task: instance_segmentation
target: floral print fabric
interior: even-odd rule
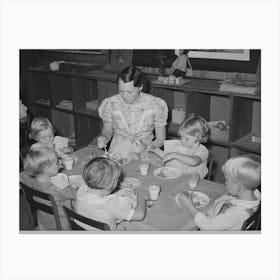
[[[110,152],[114,153],[116,151],[120,152],[124,155],[130,152],[140,152],[154,138],[153,131],[155,127],[166,126],[167,123],[168,109],[165,101],[160,98],[144,93],[140,93],[139,98],[132,104],[127,104],[124,102],[119,94],[113,96],[108,98],[104,99],[99,108],[99,114],[105,124],[113,124],[114,133],[110,148]]]

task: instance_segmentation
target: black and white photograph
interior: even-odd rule
[[[280,81],[280,2],[276,0],[210,1],[196,0],[79,0],[39,0],[1,0],[0,5],[0,236],[0,280],[66,279],[71,280],[205,280],[280,280],[280,245],[280,145]]]
[[[206,54],[223,54],[221,58],[195,58],[195,53],[203,53],[203,50],[187,49],[137,49],[59,50],[20,50],[20,199],[20,231],[81,230],[96,231],[105,230],[126,232],[161,231],[167,232],[188,231],[261,231],[261,49],[239,50],[205,50]],[[232,54],[248,54],[247,58],[237,57],[233,60]]]

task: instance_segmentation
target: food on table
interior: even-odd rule
[[[205,197],[200,195],[199,194],[201,193],[194,192],[190,192],[193,205],[196,207],[201,207],[206,206],[209,202],[209,198],[208,200],[206,195]]]
[[[139,187],[142,183],[139,179],[132,177],[128,177],[124,178],[124,179],[122,183],[121,182],[120,188],[132,188]]]
[[[164,178],[168,178],[176,176],[176,172],[175,172],[172,170],[168,168],[163,168],[159,171],[161,172],[157,175],[160,177]]]

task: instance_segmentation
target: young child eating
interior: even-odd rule
[[[207,214],[200,212],[194,207],[190,196],[183,193],[181,194],[178,199],[181,205],[190,211],[194,217],[194,220],[197,226],[202,230],[241,230],[244,221],[252,215],[257,209],[260,203],[260,193],[257,188],[260,184],[261,178],[261,164],[248,156],[239,156],[234,158],[230,158],[223,167],[224,176],[226,180],[225,184],[228,192],[228,194],[221,197],[215,201],[213,206]]]
[[[175,167],[181,170],[183,173],[194,174],[194,173],[199,174],[200,178],[204,178],[208,172],[207,165],[207,161],[209,153],[208,149],[201,143],[206,142],[208,137],[208,126],[206,122],[203,118],[199,116],[192,115],[182,123],[179,129],[178,134],[180,136],[180,140],[169,140],[165,141],[164,146],[165,154],[163,157],[163,162],[167,166]],[[172,141],[174,144],[172,148],[168,150],[167,145],[169,141]]]
[[[77,193],[77,197],[76,212],[82,215],[95,220],[108,224],[111,230],[118,230],[118,224],[126,219],[128,221],[133,220],[142,220],[144,217],[146,212],[145,203],[145,198],[141,196],[136,196],[132,190],[128,189],[122,189],[115,192],[119,179],[121,173],[120,168],[117,163],[110,159],[101,157],[97,157],[88,162],[83,171],[83,178],[86,184],[86,185],[80,187]],[[81,223],[81,226],[88,230],[93,230],[95,229]]]
[[[57,152],[58,156],[62,158],[69,157],[65,154],[72,152],[73,150],[72,148],[68,146],[68,138],[63,137],[59,136],[54,136],[54,132],[53,127],[51,123],[47,118],[39,117],[33,120],[31,124],[31,135],[33,139],[37,142],[32,145],[31,148],[42,147],[47,147],[54,148]]]
[[[43,147],[32,148],[28,153],[25,158],[24,163],[24,170],[27,175],[32,176],[31,181],[29,177],[28,184],[29,186],[40,191],[51,194],[54,198],[58,207],[58,210],[62,227],[64,229],[68,229],[67,221],[64,215],[64,213],[61,207],[66,206],[71,209],[72,207],[72,200],[76,200],[76,190],[70,186],[69,182],[66,175],[65,175],[58,180],[57,179],[59,168],[60,163],[57,154],[54,149],[47,147]],[[38,211],[38,223],[40,230],[55,230],[56,226],[55,221],[53,216],[39,210]],[[46,201],[38,198],[38,202],[46,203]]]

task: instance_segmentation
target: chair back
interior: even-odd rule
[[[28,211],[31,215],[31,217],[30,217],[34,227],[35,227],[34,217],[32,213],[33,213],[38,210],[40,210],[46,213],[53,215],[55,220],[57,230],[62,230],[57,207],[56,203],[52,195],[47,193],[42,192],[38,190],[36,190],[27,186],[21,182],[20,181],[20,186],[23,192],[26,201],[29,206],[29,210]],[[33,197],[37,197],[44,200],[49,201],[51,205],[48,205],[41,202],[36,201]]]
[[[253,230],[261,230],[261,205],[259,205],[259,206],[256,212],[255,212],[244,222],[242,226],[242,230],[250,231]]]
[[[86,229],[79,225],[74,221],[76,220],[83,223],[98,229],[101,230],[109,231],[110,229],[110,227],[105,223],[100,222],[86,217],[79,214],[64,206],[63,205],[63,209],[68,222],[68,225],[71,230],[84,230]]]
[[[208,174],[207,172],[206,178],[207,180],[211,180],[213,176],[214,159],[213,155],[210,152],[208,156],[207,162]]]

